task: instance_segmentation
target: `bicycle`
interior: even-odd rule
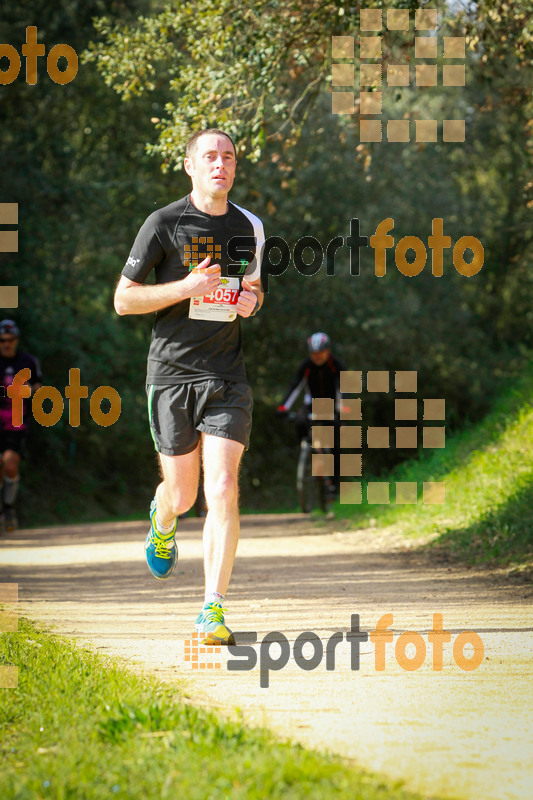
[[[320,509],[328,515],[333,500],[334,484],[329,476],[313,475],[313,454],[329,454],[333,452],[330,448],[313,448],[312,433],[312,427],[309,423],[307,434],[301,440],[296,476],[296,486],[299,505],[304,513],[310,513],[318,502]],[[288,416],[291,421],[302,416],[292,411]],[[308,413],[307,418],[310,424],[313,420],[313,415]]]

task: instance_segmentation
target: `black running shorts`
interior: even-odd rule
[[[205,381],[172,385],[147,384],[149,422],[156,450],[164,455],[183,455],[193,451],[199,442],[201,432],[233,440],[242,443],[247,449],[250,435],[253,402],[252,391],[247,383],[235,383],[220,379],[206,379]]]

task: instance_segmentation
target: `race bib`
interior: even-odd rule
[[[221,277],[221,285],[213,293],[200,297],[194,297],[190,299],[189,318],[196,319],[223,321],[234,321],[237,315],[235,307],[236,307],[240,289],[240,282],[238,277]]]

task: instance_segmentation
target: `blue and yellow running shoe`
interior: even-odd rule
[[[196,619],[195,624],[196,631],[205,634],[205,638],[201,640],[201,644],[214,645],[220,645],[235,644],[235,640],[232,631],[225,625],[224,616],[224,612],[228,609],[223,609],[219,602],[213,602],[204,606],[202,610]]]
[[[148,566],[153,576],[159,579],[166,579],[171,575],[175,568],[178,558],[178,552],[175,540],[175,534],[177,526],[177,518],[171,532],[164,534],[157,529],[155,520],[156,514],[156,501],[155,497],[151,503],[150,510],[151,528],[146,539],[146,558]]]

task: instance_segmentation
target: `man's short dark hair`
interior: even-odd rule
[[[186,145],[185,156],[191,158],[197,148],[198,139],[205,135],[222,135],[228,138],[232,144],[236,157],[236,148],[232,138],[227,132],[216,128],[211,128],[204,130],[198,131],[191,136]]]

